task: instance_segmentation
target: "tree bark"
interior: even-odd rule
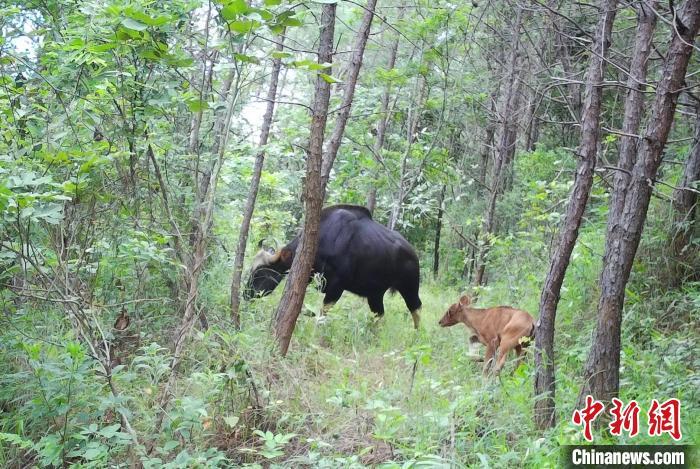
[[[584,379],[579,398],[579,403],[589,394],[595,398],[607,402],[618,395],[622,313],[626,286],[636,252],[641,238],[656,175],[662,160],[662,155],[672,124],[678,97],[684,85],[684,80],[696,36],[700,27],[700,3],[696,0],[687,0],[680,14],[676,17],[669,48],[664,62],[661,79],[658,84],[649,119],[627,189],[619,223],[608,225],[602,275],[600,279],[601,294],[598,305],[598,318],[593,342],[584,371]]]
[[[302,307],[306,289],[317,249],[321,211],[331,170],[339,148],[350,112],[358,76],[376,5],[376,0],[369,0],[354,42],[354,48],[345,88],[341,110],[336,120],[334,129],[325,152],[323,150],[324,134],[330,96],[330,85],[319,75],[316,82],[304,193],[305,205],[304,226],[282,298],[276,313],[277,326],[276,333],[279,344],[279,350],[282,356],[286,355],[294,328]],[[323,4],[321,20],[322,24],[318,55],[319,63],[331,63],[335,20],[335,4]]]
[[[279,75],[281,68],[281,58],[274,58],[267,95],[266,109],[263,119],[259,144],[260,148],[255,160],[248,196],[245,207],[236,250],[232,277],[230,305],[232,322],[236,328],[240,328],[240,287],[246,247],[251,221],[254,210],[266,152],[265,147],[268,142],[274,111],[278,85]],[[279,37],[276,48],[280,52],[284,49],[284,31]]]
[[[696,108],[696,118],[694,139],[692,143],[690,152],[685,164],[682,178],[673,194],[673,205],[675,210],[674,223],[671,240],[672,269],[670,283],[672,287],[677,288],[689,277],[700,278],[700,267],[694,259],[698,251],[690,246],[692,232],[696,224],[697,194],[696,190],[700,190],[700,134],[700,102]]]
[[[444,210],[443,206],[446,189],[446,185],[443,185],[438,199],[438,208],[436,224],[436,229],[434,243],[433,275],[434,278],[437,279],[439,271],[440,253],[440,242],[442,225],[443,215]]]
[[[387,84],[382,93],[380,104],[380,116],[377,124],[375,141],[373,147],[373,153],[377,159],[380,157],[384,144],[386,134],[386,130],[389,119],[388,112],[391,90],[391,85]],[[390,48],[389,57],[386,69],[390,71],[394,69],[398,50],[400,36],[397,35]],[[372,184],[368,191],[367,206],[368,210],[373,213],[376,206],[376,199],[377,189],[376,185]],[[403,18],[404,10],[405,9],[401,8],[397,17],[397,22]]]
[[[480,194],[484,192],[484,190],[487,186],[487,180],[489,157],[493,152],[493,146],[496,127],[497,112],[496,105],[500,88],[500,85],[491,93],[491,107],[490,105],[491,113],[487,117],[489,120],[485,130],[485,135],[484,144],[480,156],[479,180],[480,186],[478,190]]]
[[[644,2],[639,2],[637,13],[638,20],[634,47],[627,84],[628,88],[625,104],[625,112],[623,120],[622,130],[626,135],[621,136],[618,164],[618,170],[614,174],[614,190],[611,197],[608,220],[608,224],[618,222],[624,203],[627,185],[630,178],[630,171],[634,164],[637,153],[637,138],[632,136],[638,133],[641,120],[644,114],[644,92],[647,74],[647,68],[657,16],[654,12],[658,5],[658,0],[653,0],[648,4]]]
[[[508,163],[513,161],[517,135],[517,118],[520,95],[520,70],[518,65],[519,61],[520,32],[523,16],[523,10],[518,7],[513,33],[512,45],[508,62],[508,74],[505,80],[506,85],[502,102],[499,119],[502,124],[497,152],[492,172],[491,183],[489,189],[490,193],[481,232],[483,233],[483,241],[478,251],[476,272],[474,284],[478,286],[484,285],[485,277],[486,258],[490,247],[490,238],[495,230],[495,216],[498,196],[501,192],[504,176]]]
[[[562,25],[562,17],[553,12],[562,7],[558,5],[556,0],[550,0],[548,3],[550,9],[550,13],[554,37],[554,50],[555,54],[560,61],[565,77],[570,81],[567,86],[570,91],[570,96],[566,97],[568,105],[573,119],[577,121],[581,113],[582,104],[581,95],[581,85],[578,79],[578,71],[574,67],[571,60],[572,55],[567,44],[570,40]]]
[[[542,429],[552,427],[555,422],[554,337],[554,325],[561,288],[576,240],[592,185],[599,135],[600,119],[602,99],[602,85],[605,67],[605,59],[609,47],[614,19],[616,14],[617,0],[600,0],[601,13],[596,29],[594,45],[595,51],[591,56],[586,78],[585,99],[582,112],[581,136],[575,180],[570,196],[564,220],[560,230],[558,243],[552,256],[547,276],[542,290],[535,336],[535,394],[534,415],[537,426]]]
[[[426,78],[422,75],[418,75],[409,103],[409,107],[407,115],[406,138],[406,148],[402,155],[398,185],[396,196],[387,226],[390,230],[395,230],[397,224],[401,216],[401,212],[404,199],[406,195],[406,180],[411,149],[415,141],[419,118],[425,98],[426,84]],[[423,55],[421,50],[421,57]]]
[[[317,242],[319,234],[320,218],[323,200],[322,176],[323,143],[330,96],[330,84],[319,74],[316,79],[314,99],[306,166],[304,192],[305,209],[304,224],[299,243],[287,280],[284,292],[276,312],[276,335],[279,345],[279,350],[282,356],[286,355],[295,325],[302,306],[317,248]],[[318,54],[318,64],[331,63],[332,59],[336,3],[322,5],[321,26]],[[323,72],[331,75],[331,70],[327,69]]]
[[[331,171],[341,143],[350,113],[360,69],[361,69],[365,48],[369,35],[376,5],[377,0],[368,0],[363,18],[355,37],[353,51],[349,68],[347,80],[344,89],[344,94],[340,111],[336,120],[334,129],[327,146],[327,148],[323,155],[321,181],[321,188],[325,199],[327,185],[329,180]]]

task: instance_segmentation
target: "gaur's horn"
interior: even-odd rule
[[[258,267],[270,265],[278,261],[281,254],[281,250],[274,253],[270,253],[263,249],[256,254],[253,260],[251,270],[257,269]]]

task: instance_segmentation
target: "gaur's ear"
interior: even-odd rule
[[[471,302],[470,296],[464,295],[460,298],[460,304],[464,306],[468,306]]]
[[[279,257],[280,261],[286,264],[291,263],[292,259],[292,253],[290,250],[286,249],[282,249],[279,254]]]

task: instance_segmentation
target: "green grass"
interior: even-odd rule
[[[310,286],[287,358],[277,356],[270,321],[282,292],[282,285],[270,296],[244,305],[242,332],[233,331],[227,317],[226,292],[227,266],[212,266],[202,287],[209,310],[210,330],[194,332],[179,370],[174,397],[153,455],[141,458],[147,467],[237,466],[320,467],[559,467],[560,445],[583,442],[581,430],[569,422],[580,385],[581,368],[588,352],[594,320],[596,291],[590,286],[597,266],[583,249],[575,262],[558,312],[556,338],[558,426],[543,434],[532,424],[533,388],[532,356],[512,375],[513,356],[499,378],[483,378],[480,364],[469,357],[466,329],[461,324],[444,330],[436,322],[461,293],[460,289],[425,280],[421,286],[422,328],[416,331],[400,295],[385,295],[386,315],[377,321],[363,299],[347,293],[322,320],[310,315],[321,309],[322,295]],[[0,401],[9,410],[0,419],[0,432],[15,433],[35,444],[36,453],[50,455],[56,444],[45,437],[61,434],[63,418],[41,400],[46,391],[68,417],[68,434],[81,435],[92,423],[108,428],[107,409],[126,409],[138,434],[152,436],[156,397],[168,374],[158,375],[170,358],[167,346],[176,317],[171,314],[134,314],[133,319],[141,333],[136,344],[114,345],[125,366],[113,378],[123,397],[115,403],[89,357],[76,361],[59,344],[71,340],[65,317],[50,309],[15,322],[18,328],[3,331],[10,347],[0,348],[3,375]],[[698,441],[698,387],[697,292],[692,289],[663,295],[634,290],[624,318],[621,395],[624,401],[636,399],[642,408],[641,430],[646,432],[646,411],[650,399],[680,398],[683,404],[683,444]],[[535,289],[514,289],[506,276],[483,290],[479,305],[511,304],[535,313],[539,292]],[[117,434],[94,446],[95,467],[129,459],[129,449]],[[601,430],[595,436],[596,443],[671,443],[670,437],[613,438]],[[17,445],[0,440],[0,466],[23,459]],[[58,380],[48,386],[50,375],[65,380],[75,375],[76,386],[69,400]],[[38,338],[53,337],[59,345],[49,346]],[[27,345],[39,346],[40,354]]]

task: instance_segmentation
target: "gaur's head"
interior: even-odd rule
[[[244,299],[249,300],[253,298],[270,294],[278,285],[291,266],[293,256],[290,250],[284,248],[276,252],[270,252],[263,249],[259,251],[253,259],[250,273],[243,293]]]
[[[460,322],[461,313],[463,309],[468,308],[471,303],[470,297],[466,295],[463,295],[458,303],[452,304],[439,321],[439,325],[442,327],[447,327],[452,326]]]

